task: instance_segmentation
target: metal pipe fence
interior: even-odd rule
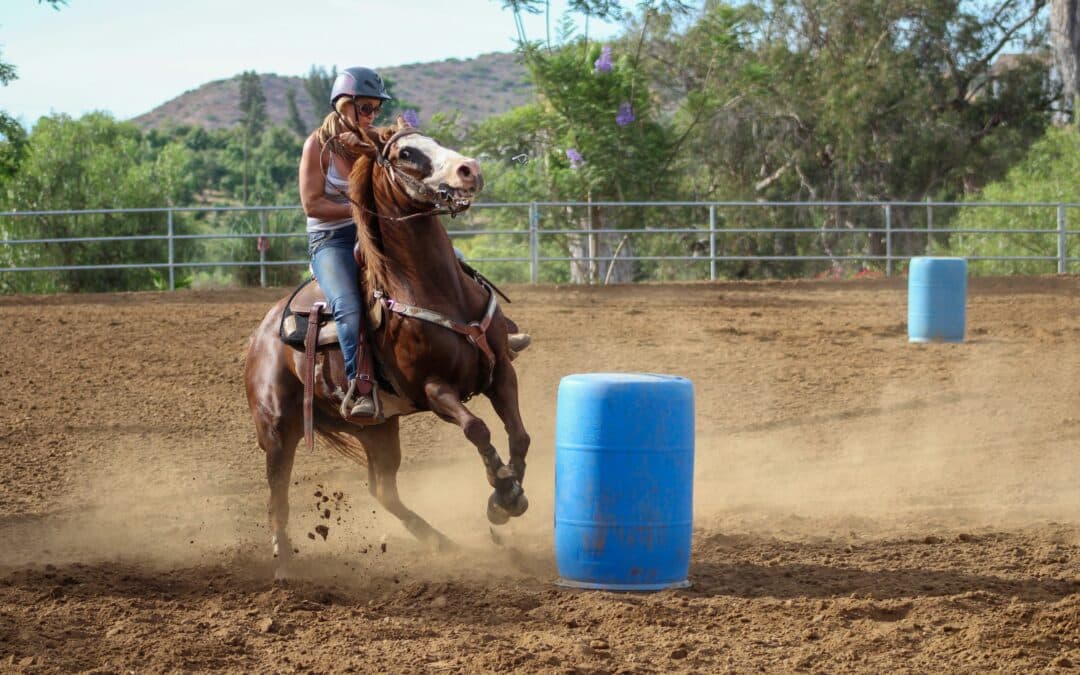
[[[975,273],[1067,273],[1080,259],[1080,229],[1069,229],[1069,211],[1080,209],[1080,203],[948,202],[557,202],[479,203],[455,219],[443,219],[449,235],[471,262],[496,281],[592,283],[705,279],[798,277],[871,273],[891,276],[902,271],[910,257],[922,255],[960,255],[971,261]],[[219,274],[235,285],[288,285],[305,273],[309,262],[300,206],[261,206],[253,207],[194,207],[0,212],[0,290],[115,290],[142,287],[175,289],[200,273]]]

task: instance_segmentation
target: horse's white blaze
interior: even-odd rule
[[[402,140],[401,145],[422,153],[428,158],[431,164],[431,174],[423,178],[423,183],[428,187],[435,190],[444,185],[454,188],[465,189],[472,187],[465,184],[458,172],[458,168],[464,163],[470,161],[469,158],[453,150],[443,147],[430,138],[418,135],[414,135]]]

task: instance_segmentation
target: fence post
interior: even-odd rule
[[[885,214],[885,223],[886,251],[886,277],[891,277],[893,268],[892,249],[891,224],[891,204],[884,204]]]
[[[167,212],[167,238],[168,258],[169,288],[170,292],[175,290],[175,269],[174,232],[173,211],[170,207]]]
[[[260,228],[259,248],[260,268],[260,284],[261,288],[266,288],[267,281],[266,276],[266,246],[262,244],[265,240],[267,221],[266,211],[259,211]]]
[[[593,230],[593,223],[592,218],[593,210],[591,198],[591,190],[587,194],[587,253],[588,257],[587,266],[587,284],[593,284],[597,279],[597,270],[598,264],[596,259],[597,253],[597,241],[596,236]]]
[[[529,206],[530,274],[531,284],[538,284],[539,262],[539,217],[537,203],[531,202]]]
[[[710,280],[715,282],[716,278],[716,204],[710,204],[709,211],[710,247]]]
[[[1063,204],[1059,204],[1057,208],[1058,248],[1058,274],[1065,274],[1067,270],[1067,263],[1066,216],[1066,208]]]
[[[927,219],[927,239],[925,251],[925,255],[930,256],[932,249],[933,221],[933,213],[931,199],[928,195],[926,198],[927,207],[926,205]]]

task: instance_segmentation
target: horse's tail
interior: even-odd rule
[[[315,413],[314,427],[316,435],[326,442],[331,448],[343,456],[363,466],[367,466],[367,456],[363,448],[353,434],[336,429],[341,422],[340,418],[332,418],[316,408]]]

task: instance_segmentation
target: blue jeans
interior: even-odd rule
[[[356,226],[352,224],[330,231],[316,231],[308,233],[308,247],[313,272],[330,305],[336,325],[347,377],[350,381],[357,376],[357,355],[363,306],[358,276],[358,267],[353,256],[353,250],[356,240]]]

